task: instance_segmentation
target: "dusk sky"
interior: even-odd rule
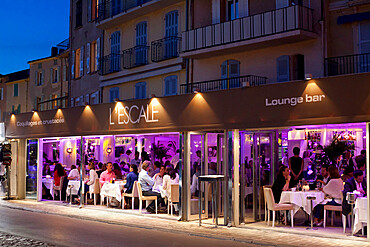
[[[69,0],[2,0],[0,10],[0,74],[5,74],[29,68],[28,61],[45,57],[50,56],[51,47],[55,45],[69,37]]]

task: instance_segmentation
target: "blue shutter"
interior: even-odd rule
[[[282,82],[289,81],[290,79],[290,67],[289,60],[290,62],[290,57],[286,55],[285,55],[277,58],[277,82]]]
[[[112,0],[111,5],[112,3],[111,16],[113,16],[119,14],[121,10],[121,0]]]
[[[136,83],[135,86],[135,99],[140,99],[140,83]]]
[[[147,42],[147,22],[142,22],[136,25],[136,46],[135,50],[136,54],[135,58],[136,60],[135,64],[138,65],[142,65],[147,63],[147,52],[146,48]]]
[[[111,35],[111,57],[110,72],[114,72],[119,71],[120,65],[120,33],[118,30]]]
[[[119,99],[119,88],[117,87],[113,87],[115,88],[111,88],[109,91],[109,95],[110,101],[111,103],[115,101],[115,99]]]
[[[18,92],[18,83],[16,83],[16,85],[15,83],[13,87],[14,93],[13,91],[13,96],[15,96],[15,97],[19,95]]]
[[[146,82],[142,82],[142,87],[141,85],[142,89],[142,93],[141,91],[142,95],[142,99],[146,99],[147,98],[146,87]]]
[[[140,82],[135,84],[135,99],[143,99],[147,98],[146,91],[146,82]]]
[[[165,78],[165,96],[174,95],[178,94],[177,93],[177,76],[175,75],[171,76],[169,76]]]

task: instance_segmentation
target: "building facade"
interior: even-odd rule
[[[5,75],[2,79],[6,85],[6,90],[6,94],[2,94],[5,98],[6,102],[6,110],[2,112],[7,115],[12,114],[17,114],[27,112],[28,102],[27,103],[28,95],[29,73],[29,69],[23,70]]]
[[[103,91],[103,102],[112,102],[116,100],[143,99],[155,96],[167,96],[179,94],[179,85],[185,82],[185,67],[183,59],[179,57],[181,40],[180,33],[185,30],[186,8],[185,1],[128,1],[123,4],[118,1],[103,1],[96,23],[97,27],[104,30],[103,55],[99,68],[101,84]]]
[[[69,66],[68,61],[69,54],[68,45],[66,44],[67,50],[57,47],[53,47],[51,56],[48,57],[30,61],[28,63],[30,67],[30,77],[28,86],[27,109],[28,112],[35,111],[41,111],[60,108],[64,108],[68,106],[68,84],[69,86],[68,70]]]
[[[85,1],[79,0],[70,0],[70,43],[71,47],[70,62],[70,70],[69,70],[71,81],[69,89],[70,101],[70,106],[77,106],[86,104],[97,104],[101,102],[101,93],[99,76],[98,72],[99,60],[101,56],[101,52],[103,41],[103,31],[96,27],[95,23],[98,13],[99,0],[89,0]]]

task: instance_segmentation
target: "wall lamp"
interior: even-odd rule
[[[111,154],[113,150],[111,149],[113,148],[109,147],[106,149],[107,154]]]
[[[307,73],[306,75],[305,73],[305,80],[307,81],[312,79],[312,74],[311,73]]]
[[[69,154],[71,154],[73,151],[74,150],[70,147],[66,149],[66,152]]]

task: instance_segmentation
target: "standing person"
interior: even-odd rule
[[[125,154],[121,154],[120,157],[120,162],[122,162],[122,161],[126,163],[126,164],[130,164],[130,156],[132,152],[130,152],[132,151],[128,149]]]
[[[100,180],[101,185],[103,186],[105,182],[109,182],[115,178],[115,173],[113,171],[113,166],[112,162],[108,162],[106,168],[107,166],[107,170],[101,173]]]
[[[303,171],[303,178],[307,179],[308,175],[308,170],[309,164],[310,166],[312,162],[310,158],[311,154],[310,156],[310,151],[305,151],[303,157],[303,164],[304,162]]]
[[[143,196],[157,196],[157,199],[158,205],[162,204],[164,201],[160,193],[153,191],[154,180],[148,175],[148,171],[150,167],[150,161],[144,161],[142,165],[142,169],[140,173],[139,174],[138,180],[141,185],[142,191]],[[155,201],[152,201],[148,207],[147,206],[146,210],[151,213],[155,213]]]
[[[141,162],[140,158],[139,160],[140,153],[137,151],[135,151],[135,157],[132,161],[131,159],[131,164],[136,164],[134,165],[140,166]]]
[[[291,173],[290,187],[294,187],[303,177],[303,170],[304,166],[303,159],[299,156],[300,150],[298,147],[294,147],[293,150],[294,157],[289,158],[289,165]]]

